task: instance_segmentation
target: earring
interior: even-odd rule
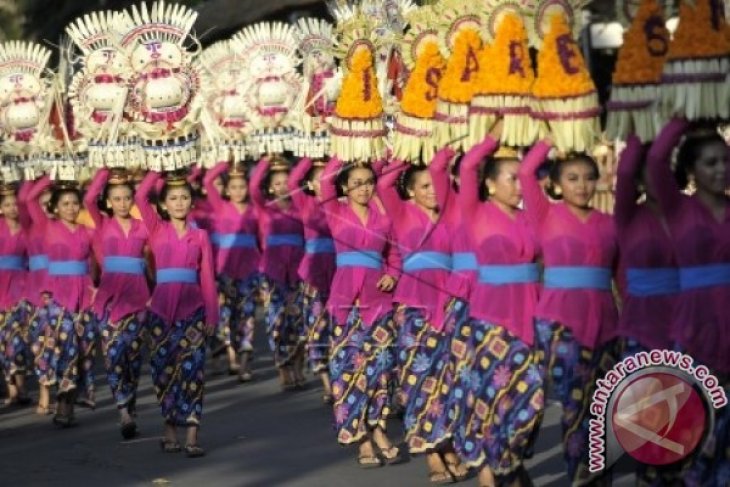
[[[697,190],[696,185],[695,178],[694,174],[688,174],[687,177],[688,183],[685,191],[689,194],[693,194]]]
[[[553,193],[557,196],[563,195],[562,194],[562,188],[559,186],[555,185],[554,187],[553,185]]]
[[[409,198],[413,199],[415,197],[415,193],[410,191],[408,193]]]
[[[496,192],[495,188],[489,186],[488,185],[487,190],[489,196],[494,196],[494,195]]]

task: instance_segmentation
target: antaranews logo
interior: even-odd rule
[[[589,421],[589,471],[598,472],[613,464],[626,452],[638,461],[649,465],[664,465],[678,461],[692,454],[714,424],[714,410],[726,406],[728,402],[726,395],[717,378],[703,365],[695,366],[693,358],[681,352],[668,350],[652,350],[631,355],[615,365],[603,378],[598,380],[590,408],[592,417]]]

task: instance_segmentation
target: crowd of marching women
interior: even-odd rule
[[[727,198],[728,146],[716,131],[697,131],[679,118],[669,123],[649,149],[631,136],[619,164],[614,217],[591,208],[598,168],[587,156],[568,157],[551,165],[549,190],[545,193],[536,176],[552,148],[549,138],[535,144],[522,159],[499,148],[501,124],[462,157],[444,147],[426,169],[386,160],[371,167],[302,158],[292,169],[279,157],[263,158],[249,174],[245,167],[222,163],[205,173],[177,179],[150,173],[139,182],[118,171],[99,170],[83,195],[75,188],[53,184],[46,178],[2,188],[0,223],[3,368],[11,402],[29,403],[24,377],[33,370],[40,384],[39,414],[55,412],[52,422],[67,427],[75,422],[73,408],[79,398],[94,403],[94,351],[98,342],[125,439],[135,436],[135,398],[143,357],[148,355],[165,427],[164,451],[180,451],[175,427],[187,428],[185,452],[192,456],[204,454],[195,437],[203,410],[206,337],[214,336],[229,350],[230,367],[243,383],[252,379],[251,358],[257,295],[263,299],[267,335],[284,390],[303,385],[305,362],[322,378],[325,402],[332,404],[338,442],[359,445],[358,463],[364,467],[396,463],[405,458],[384,431],[391,407],[402,408],[409,454],[425,453],[432,482],[458,481],[475,467],[483,485],[528,483],[523,464],[539,428],[547,389],[562,403],[563,450],[568,473],[576,483],[590,478],[587,468],[587,411],[596,381],[620,356],[642,350],[677,347],[712,369],[728,387],[727,317],[730,205]],[[716,419],[713,440],[682,465],[642,470],[647,481],[667,485],[679,476],[698,485],[721,485],[726,480],[728,415],[722,410]],[[669,155],[683,136],[673,176]],[[90,225],[79,224],[80,209],[88,213]],[[691,197],[680,192],[689,181],[695,189]]]
[[[294,25],[260,22],[203,49],[191,32],[197,13],[181,4],[158,1],[115,12],[94,12],[68,25],[57,73],[47,68],[52,51],[34,42],[0,42],[0,351],[10,404],[29,405],[27,375],[35,372],[40,388],[37,410],[62,428],[74,425],[76,404],[95,405],[95,361],[103,359],[124,439],[136,436],[136,388],[147,357],[164,424],[160,449],[199,458],[207,350],[227,356],[229,369],[243,384],[252,380],[257,309],[264,311],[265,333],[284,391],[303,388],[308,367],[319,377],[340,445],[357,445],[357,463],[365,469],[400,463],[409,455],[424,454],[431,483],[452,483],[476,472],[480,485],[530,486],[524,461],[532,455],[549,397],[561,406],[562,448],[567,476],[573,485],[610,485],[611,468],[595,472],[589,466],[589,421],[596,382],[624,357],[656,348],[680,350],[713,372],[725,394],[730,391],[730,248],[729,151],[720,131],[730,117],[730,25],[716,0],[683,1],[676,31],[669,35],[658,0],[621,3],[627,26],[605,109],[606,138],[622,144],[612,215],[594,206],[600,167],[592,155],[600,137],[602,106],[577,40],[584,0],[440,0],[424,7],[407,0],[335,2],[334,22],[303,17]],[[641,465],[637,473],[642,485],[730,485],[730,406],[710,412],[705,440],[689,455],[669,465]],[[387,418],[402,412],[406,451],[386,432]],[[653,433],[672,428],[674,420],[660,421]]]

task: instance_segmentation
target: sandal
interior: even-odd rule
[[[133,420],[129,421],[129,422],[121,424],[120,431],[123,439],[128,440],[132,439],[138,435],[138,432],[136,422]]]
[[[55,411],[55,407],[52,405],[47,406],[43,406],[39,405],[40,406],[37,406],[35,411],[37,415],[41,415],[43,416],[53,414]]]
[[[181,451],[181,444],[176,441],[172,440],[160,439],[160,447],[164,453],[177,453]]]
[[[194,458],[203,457],[205,454],[205,450],[197,445],[185,445],[185,453],[188,458]]]
[[[253,379],[252,373],[247,371],[240,374],[239,373],[238,380],[240,383],[244,383],[251,382]]]
[[[378,468],[383,466],[383,463],[379,456],[375,455],[359,455],[358,458],[358,464],[361,468],[366,469]]]
[[[96,404],[94,400],[87,398],[80,398],[76,400],[76,404],[80,406],[88,408],[92,410],[95,410],[96,406]]]
[[[395,465],[400,464],[405,462],[405,459],[398,447],[392,446],[387,449],[383,449],[376,445],[375,446],[378,452],[378,456],[382,459],[385,464],[390,465]]]
[[[325,405],[331,405],[334,403],[334,399],[332,394],[325,394],[322,396],[322,400]]]
[[[77,424],[74,415],[65,415],[58,413],[56,413],[53,419],[54,424],[63,428],[69,428],[74,426]]]
[[[457,481],[449,471],[445,470],[443,471],[433,471],[429,473],[429,481],[434,484],[443,485],[454,483]]]
[[[455,482],[460,482],[465,480],[469,475],[469,469],[464,465],[460,463],[450,463],[444,460],[448,474],[452,477]]]

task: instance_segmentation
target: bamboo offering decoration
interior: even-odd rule
[[[659,84],[661,80],[664,62],[668,52],[670,35],[665,25],[661,6],[657,0],[644,0],[635,14],[631,26],[624,35],[624,43],[619,53],[614,73],[610,99],[608,103],[607,132],[609,137],[625,139],[632,130],[643,142],[648,142],[653,140],[662,124],[655,102],[659,95]]]
[[[403,93],[400,105],[400,111],[396,114],[393,156],[397,159],[412,162],[421,162],[428,164],[434,156],[436,148],[433,135],[435,114],[438,92],[438,85],[446,64],[438,46],[438,32],[433,26],[434,19],[432,9],[428,7],[422,7],[418,12],[418,17],[409,17],[410,28],[403,40],[404,63],[410,71]]]
[[[716,119],[727,120],[730,116],[730,27],[725,18],[722,3],[718,0],[697,0],[693,2],[685,1],[680,6],[679,25],[670,44],[662,76],[661,97],[661,109],[665,116],[680,114],[690,120],[705,119]]]
[[[369,162],[382,158],[385,154],[385,138],[387,134],[383,118],[383,105],[378,86],[378,81],[374,66],[374,56],[376,51],[375,38],[368,18],[356,9],[349,7],[335,12],[341,36],[337,45],[337,53],[344,61],[346,69],[341,90],[337,99],[330,129],[331,135],[331,154],[346,162]]]
[[[592,147],[600,131],[598,115],[600,110],[595,86],[588,72],[580,50],[565,17],[560,14],[554,14],[551,19],[551,26],[544,39],[542,47],[538,54],[538,75],[532,89],[535,102],[533,117],[546,122],[554,136],[557,149],[562,152],[585,152]]]
[[[531,144],[537,136],[537,123],[530,115],[531,89],[535,79],[534,72],[529,55],[528,39],[522,16],[522,12],[513,8],[508,9],[495,6],[486,24],[496,30],[496,34],[491,45],[482,51],[482,69],[479,74],[479,92],[472,101],[471,110],[470,131],[472,145],[483,140],[499,114],[504,120],[502,143],[513,146],[526,146]]]
[[[438,147],[442,147],[451,141],[458,140],[454,144],[459,148],[468,149],[469,119],[469,105],[474,95],[480,69],[478,54],[482,48],[482,40],[480,34],[481,25],[480,18],[473,12],[472,3],[467,1],[446,1],[441,3],[438,15],[444,22],[441,32],[442,51],[447,58],[446,68],[439,84],[436,112],[435,143]]]

